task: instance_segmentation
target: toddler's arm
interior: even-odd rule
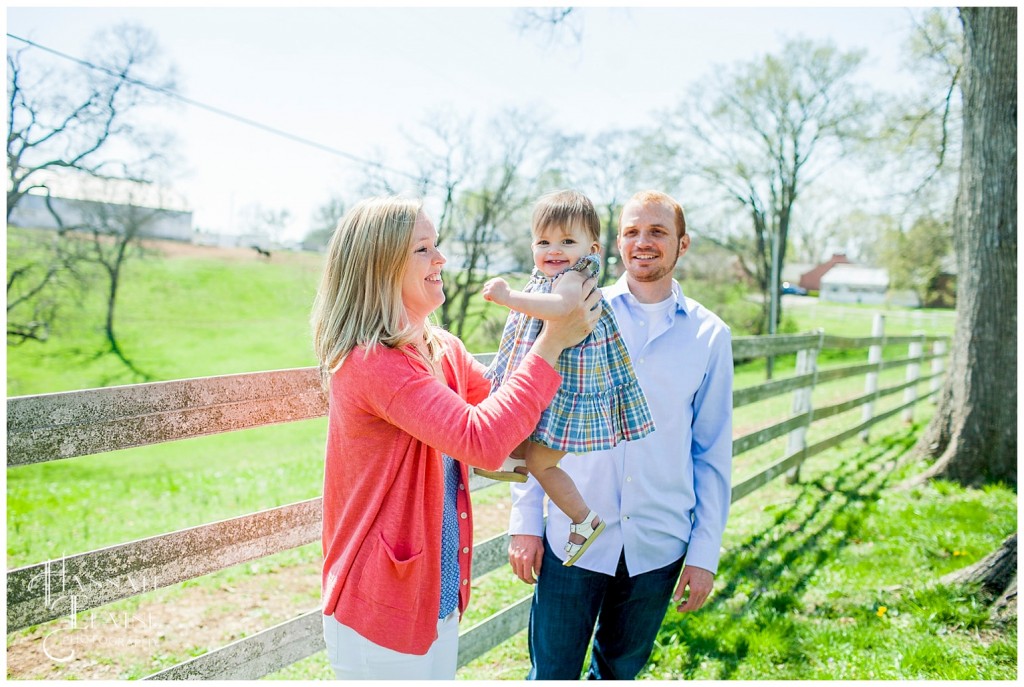
[[[561,318],[571,312],[579,300],[581,287],[586,278],[578,272],[567,272],[557,280],[551,293],[528,293],[511,289],[506,281],[500,277],[489,280],[483,287],[482,294],[484,299],[539,319],[548,320]]]

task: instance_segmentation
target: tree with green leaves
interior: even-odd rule
[[[905,205],[902,214],[914,217],[927,216],[950,217],[956,189],[956,172],[960,155],[961,109],[959,82],[962,71],[963,36],[952,8],[934,8],[924,13],[916,22],[904,49],[904,63],[915,76],[914,86],[890,97],[884,108],[886,112],[879,138],[881,152],[872,161],[870,171],[884,174],[890,185],[890,192]]]
[[[890,288],[912,290],[923,304],[939,304],[949,306],[953,305],[944,289],[942,279],[944,271],[945,260],[952,250],[952,239],[951,228],[948,223],[933,217],[920,217],[906,232],[896,228],[887,230],[878,242],[879,260],[889,273]]]
[[[781,318],[781,309],[770,305],[777,302],[791,225],[802,193],[830,166],[868,135],[873,113],[873,96],[854,79],[864,56],[859,52],[842,52],[832,44],[791,39],[779,53],[718,70],[700,80],[682,104],[668,117],[668,126],[680,131],[680,150],[693,171],[710,185],[711,190],[747,216],[750,230],[747,238],[722,238],[722,244],[736,249],[756,278],[764,297],[764,320],[768,332],[774,332]]]

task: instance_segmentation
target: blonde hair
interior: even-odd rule
[[[336,371],[355,347],[362,345],[367,351],[378,344],[398,349],[415,342],[415,325],[409,321],[402,299],[402,282],[409,257],[413,228],[422,209],[422,201],[391,196],[368,198],[354,205],[340,221],[328,245],[326,263],[311,314],[313,342],[325,390],[331,374]],[[441,357],[436,335],[429,323],[424,323],[426,344],[431,360]]]
[[[536,203],[532,218],[532,234],[536,237],[551,226],[569,227],[577,223],[592,241],[598,242],[600,235],[600,220],[592,203],[584,194],[574,190],[560,190],[545,194]]]

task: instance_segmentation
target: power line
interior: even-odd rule
[[[157,86],[135,78],[131,78],[107,68],[7,32],[7,37],[43,51],[93,70],[99,71],[130,84],[158,93],[164,96],[284,138],[357,163],[373,167],[379,170],[400,175],[430,186],[439,187],[436,183],[422,177],[378,163],[318,142],[190,98],[168,88]]]

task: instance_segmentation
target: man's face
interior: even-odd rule
[[[617,242],[617,246],[629,277],[638,282],[654,282],[671,277],[678,258],[686,252],[689,244],[689,235],[678,236],[673,209],[657,202],[640,202],[630,201],[623,210]]]

